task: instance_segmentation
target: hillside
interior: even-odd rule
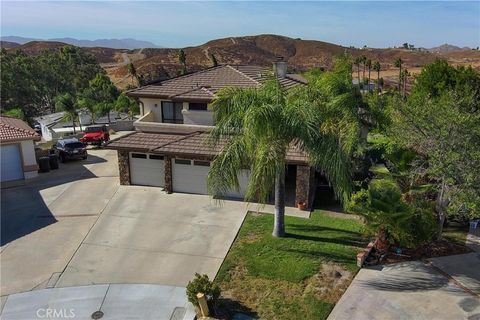
[[[346,52],[354,56],[364,55],[373,61],[380,61],[382,69],[381,76],[394,81],[398,73],[393,64],[398,57],[405,61],[404,66],[413,74],[419,72],[422,66],[433,61],[437,58],[444,58],[457,65],[470,65],[480,69],[480,51],[471,50],[451,51],[440,53],[436,53],[398,49],[378,49],[372,48],[362,49],[350,48],[320,41],[295,39],[276,35],[259,35],[255,36],[233,37],[213,40],[199,46],[183,48],[186,55],[187,67],[189,72],[195,71],[212,66],[212,53],[219,64],[251,64],[269,66],[277,56],[282,56],[287,61],[291,72],[302,72],[312,68],[330,68],[336,56]],[[181,68],[178,59],[178,48],[149,48],[130,50],[125,50],[99,47],[89,48],[81,48],[95,55],[116,85],[123,88],[132,81],[128,73],[127,65],[131,62],[135,65],[138,74],[143,75],[147,81],[153,81],[177,75]],[[59,42],[34,41],[14,48],[23,50],[29,54],[36,54],[46,49],[57,49],[66,44]],[[376,78],[376,74],[372,71],[372,78]]]

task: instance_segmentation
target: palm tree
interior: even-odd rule
[[[362,81],[363,80],[365,79],[365,75],[366,67],[367,57],[364,55],[361,56],[361,61],[363,65]]]
[[[182,69],[181,74],[185,74],[187,73],[186,62],[186,55],[183,49],[180,49],[178,53],[178,57],[179,61],[182,65]]]
[[[395,60],[394,66],[397,68],[399,68],[398,90],[400,93],[401,89],[401,85],[402,69],[403,60],[401,58],[397,58],[399,59]]]
[[[68,93],[61,95],[57,96],[56,101],[56,107],[57,111],[64,111],[65,115],[63,119],[66,121],[72,121],[73,133],[76,134],[76,127],[75,122],[78,118],[77,103],[76,99],[69,93]],[[80,130],[82,130],[81,127],[81,123],[80,126]]]
[[[132,85],[134,85],[134,79],[137,79],[137,72],[135,66],[134,67],[133,63],[129,63],[128,66],[128,71],[132,79]]]
[[[377,72],[377,90],[381,89],[380,88],[380,74],[381,66],[379,62],[380,61],[376,61],[373,65],[373,70]]]
[[[369,59],[366,60],[366,64],[368,71],[368,90],[370,90],[370,81],[371,75],[372,63],[373,62]]]
[[[329,178],[337,195],[343,200],[349,197],[351,190],[351,175],[350,160],[359,131],[357,108],[358,91],[352,89],[351,66],[342,73],[327,72],[310,81],[308,86],[294,89],[287,94],[276,79],[267,80],[260,88],[227,88],[220,91],[211,105],[216,125],[212,130],[208,140],[212,147],[222,149],[212,162],[207,181],[210,194],[220,196],[233,189],[239,190],[238,176],[242,170],[249,169],[251,173],[245,196],[246,201],[256,200],[260,203],[265,203],[274,188],[275,192],[275,211],[273,236],[280,237],[285,235],[284,215],[285,211],[285,171],[287,150],[291,145],[295,145],[308,155],[310,165],[321,169]]]
[[[354,63],[357,67],[357,73],[358,85],[360,89],[360,65],[362,62],[362,58],[359,56],[357,56],[354,61]]]

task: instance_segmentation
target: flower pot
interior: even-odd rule
[[[298,202],[297,204],[297,208],[301,210],[306,210],[307,208],[307,206],[305,202]]]

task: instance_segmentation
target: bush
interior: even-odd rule
[[[186,288],[187,290],[187,296],[189,301],[194,305],[198,307],[198,303],[197,296],[198,293],[204,293],[206,296],[208,301],[215,302],[219,297],[221,292],[219,286],[213,283],[206,274],[202,275],[195,273],[194,279],[188,283]]]

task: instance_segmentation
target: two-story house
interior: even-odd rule
[[[259,86],[266,78],[267,68],[255,66],[242,66],[222,65],[194,73],[181,76],[129,91],[128,96],[137,98],[140,104],[141,118],[134,123],[136,131],[110,143],[107,147],[118,151],[120,181],[121,185],[139,185],[163,187],[166,192],[179,192],[201,194],[208,194],[206,181],[211,161],[220,150],[209,147],[204,141],[213,125],[213,114],[208,105],[220,89],[227,87],[237,87],[246,88]],[[308,165],[306,156],[292,144],[287,154],[287,175],[286,180],[287,200],[292,205],[299,202],[311,204],[315,171]],[[305,84],[306,80],[299,75],[287,74],[287,64],[280,60],[274,64],[275,73],[283,87],[287,89],[299,85]],[[234,198],[243,198],[250,174],[246,169],[239,177],[241,187],[240,191],[233,191],[226,196]]]

